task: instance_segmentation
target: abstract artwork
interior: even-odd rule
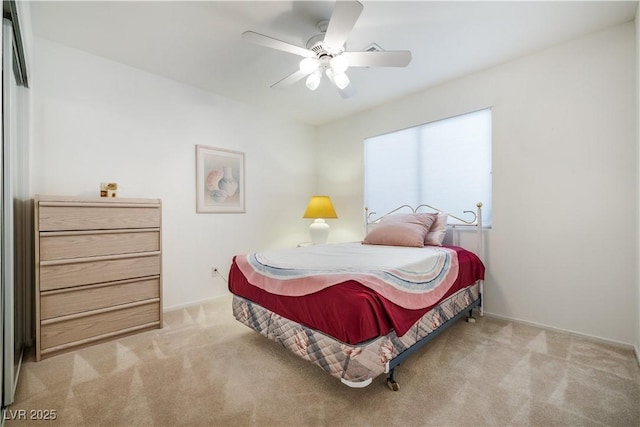
[[[201,213],[245,213],[244,198],[244,153],[235,151],[198,145],[196,145],[196,212]]]

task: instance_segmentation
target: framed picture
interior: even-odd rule
[[[245,213],[244,176],[244,153],[240,152],[204,146],[196,144],[196,213]]]

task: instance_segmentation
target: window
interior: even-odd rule
[[[466,210],[474,210],[477,202],[483,202],[483,225],[490,226],[492,217],[491,186],[491,109],[486,109],[366,139],[364,145],[364,201],[370,212],[385,213],[403,204],[413,205],[429,204],[459,217]]]

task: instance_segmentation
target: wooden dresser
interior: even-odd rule
[[[161,201],[156,199],[104,198],[85,198],[38,196],[35,200],[36,320],[36,360],[81,347],[138,332],[162,327],[161,222]]]

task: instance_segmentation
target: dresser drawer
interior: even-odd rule
[[[133,204],[129,207],[118,206],[84,205],[79,204],[70,206],[51,204],[41,202],[39,208],[39,215],[38,222],[40,231],[85,230],[93,230],[135,228],[160,228],[161,216],[160,207],[152,205],[146,206]]]
[[[71,288],[41,293],[40,306],[40,318],[43,320],[113,306],[160,297],[160,277],[114,282],[97,285],[92,285],[76,288]]]
[[[138,230],[98,231],[52,232],[44,232],[40,234],[40,261],[110,255],[156,251],[160,251],[160,229],[151,231],[143,229]]]
[[[72,287],[90,284],[102,283],[141,277],[160,275],[160,253],[145,253],[141,254],[99,257],[41,262],[39,282],[41,291]]]
[[[144,304],[110,311],[94,313],[89,312],[82,316],[78,316],[62,321],[43,321],[41,327],[40,341],[43,354],[49,349],[77,342],[81,343],[89,339],[97,340],[108,334],[112,334],[142,325],[159,323],[159,302]]]

